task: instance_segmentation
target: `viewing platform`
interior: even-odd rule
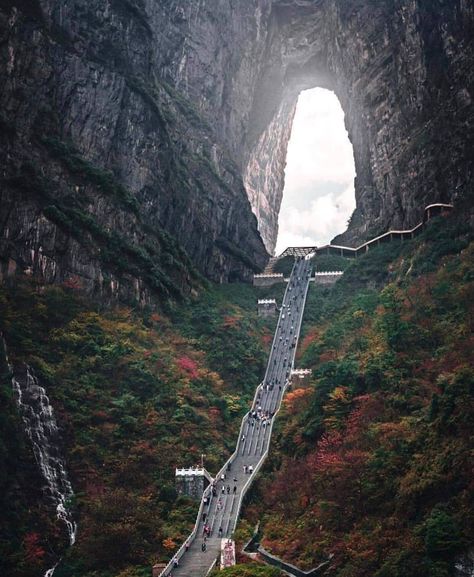
[[[213,482],[213,478],[204,467],[193,467],[189,468],[176,468],[175,475],[175,484],[178,494],[188,496],[200,500],[202,497],[206,488]]]
[[[291,375],[292,377],[296,377],[302,379],[312,375],[312,369],[295,369],[291,371]]]
[[[327,286],[334,285],[343,275],[345,271],[322,271],[318,272],[315,272],[313,277],[309,280],[313,282],[317,285],[323,285]]]
[[[275,299],[258,299],[257,308],[258,316],[265,317],[269,317],[277,315],[277,304]]]

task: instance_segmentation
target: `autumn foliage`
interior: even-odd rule
[[[474,498],[472,444],[474,433],[474,243],[460,253],[437,260],[429,272],[393,280],[395,273],[410,269],[409,255],[392,260],[389,268],[392,281],[370,289],[362,286],[356,290],[347,282],[330,293],[313,289],[312,300],[318,304],[318,326],[308,327],[302,343],[302,364],[313,369],[313,380],[309,390],[297,389],[287,395],[274,446],[276,469],[269,467],[256,492],[257,500],[248,507],[249,520],[263,520],[264,547],[307,570],[330,558],[330,574],[339,577],[408,577],[412,576],[447,577],[454,575],[454,559],[472,544]],[[438,241],[416,243],[418,254],[411,260],[424,270]],[[353,265],[368,268],[370,264]]]
[[[310,288],[298,356],[298,365],[313,369],[312,382],[289,391],[277,420],[268,464],[252,494],[243,525],[251,528],[259,519],[266,549],[307,569],[329,560],[328,576],[345,577],[452,577],[455,560],[472,545],[474,492],[472,452],[474,433],[474,250],[470,231],[442,220],[412,242],[382,246],[347,266],[344,277],[334,289]],[[272,326],[255,317],[255,302],[262,295],[249,285],[212,287],[195,300],[168,313],[139,311],[123,306],[107,310],[82,298],[76,282],[60,287],[38,287],[32,281],[0,288],[0,316],[11,362],[31,363],[48,391],[59,421],[68,467],[76,495],[72,506],[79,525],[77,545],[67,551],[53,512],[31,504],[40,502],[40,487],[31,482],[33,466],[22,437],[4,359],[0,396],[2,402],[0,468],[2,509],[0,543],[1,571],[10,577],[34,577],[50,565],[49,561],[63,555],[54,577],[141,577],[149,574],[152,563],[170,559],[195,521],[196,502],[176,494],[173,475],[175,466],[196,464],[205,453],[206,465],[215,474],[233,448],[240,420],[262,377]],[[254,564],[225,571],[229,575],[277,575],[277,570]]]
[[[151,564],[171,558],[193,526],[197,509],[195,501],[177,494],[174,485],[175,467],[196,465],[204,453],[206,467],[215,474],[229,454],[238,431],[240,417],[246,410],[265,359],[261,341],[266,328],[258,324],[255,313],[246,317],[240,309],[216,292],[207,294],[205,306],[198,300],[179,310],[173,322],[162,313],[142,313],[123,306],[99,312],[97,305],[80,296],[76,286],[41,288],[27,281],[17,286],[0,288],[0,318],[12,362],[26,361],[33,365],[51,399],[61,427],[67,464],[76,496],[73,507],[79,527],[77,543],[67,552],[63,526],[57,522],[54,508],[47,506],[43,516],[49,521],[39,526],[36,508],[29,511],[29,502],[41,499],[41,479],[32,484],[18,465],[10,477],[0,474],[4,495],[31,494],[31,498],[16,502],[0,523],[0,574],[12,577],[34,577],[54,564],[60,553],[64,558],[56,571],[59,576],[149,575]],[[12,468],[23,456],[13,442],[12,430],[22,431],[12,399],[9,407],[12,423],[5,436],[12,455],[5,456],[0,445],[0,458]],[[11,383],[7,378],[1,391],[11,391]],[[15,514],[19,520],[14,529],[11,521]]]
[[[23,542],[24,554],[26,562],[30,564],[35,565],[41,564],[45,555],[45,551],[41,543],[41,538],[39,534],[35,532],[28,532],[24,537]]]

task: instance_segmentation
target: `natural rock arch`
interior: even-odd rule
[[[294,106],[299,90],[317,85],[334,90],[343,107],[354,152],[357,176],[355,186],[357,207],[344,240],[349,243],[396,226],[406,228],[419,220],[424,206],[434,201],[450,201],[468,191],[473,171],[473,62],[474,7],[465,0],[93,0],[86,3],[75,0],[8,0],[0,5],[0,71],[3,81],[0,99],[1,190],[0,194],[0,277],[24,270],[47,282],[61,282],[76,276],[87,290],[112,298],[123,297],[148,302],[150,268],[168,240],[157,229],[172,233],[204,275],[219,282],[249,279],[253,271],[261,269],[268,258],[250,204],[257,215],[259,230],[270,252],[274,246],[283,182],[283,171]],[[91,229],[101,241],[100,230],[112,231],[132,253],[151,243],[151,254],[142,256],[146,267],[122,276],[101,257],[100,246],[90,248]],[[185,275],[178,275],[173,284],[186,285]],[[128,201],[136,201],[135,213]]]
[[[354,151],[356,174],[355,189],[357,206],[348,231],[341,236],[346,243],[373,235],[390,228],[406,228],[419,220],[424,206],[430,202],[451,200],[465,191],[472,175],[473,164],[469,151],[472,141],[472,75],[466,67],[473,57],[464,42],[473,33],[472,9],[462,2],[395,1],[339,0],[276,0],[271,7],[264,61],[254,97],[247,138],[244,178],[251,203],[259,221],[259,227],[268,249],[272,250],[276,241],[278,213],[281,200],[286,152],[296,100],[301,90],[318,86],[335,91],[345,112],[346,125]]]

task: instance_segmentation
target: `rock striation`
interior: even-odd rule
[[[472,4],[463,1],[387,0],[372,2],[365,0],[274,0],[268,19],[265,63],[257,86],[252,109],[253,118],[247,136],[247,182],[251,182],[251,198],[270,199],[270,209],[261,215],[258,202],[252,202],[261,218],[260,229],[270,251],[273,247],[283,184],[283,170],[288,128],[292,121],[292,108],[301,90],[318,87],[334,90],[345,113],[345,122],[354,150],[356,173],[355,187],[356,207],[347,232],[335,239],[337,243],[354,244],[390,229],[408,229],[421,219],[424,206],[433,202],[449,202],[471,194],[474,160],[471,152],[474,144],[473,63],[474,14]]]
[[[153,290],[170,294],[190,291],[193,285],[193,265],[203,274],[218,282],[250,279],[252,273],[263,268],[268,257],[251,210],[239,169],[222,135],[228,128],[220,121],[227,113],[214,110],[215,99],[220,98],[222,108],[232,106],[227,97],[233,70],[228,61],[234,48],[230,44],[217,56],[219,22],[226,19],[198,2],[83,1],[9,0],[0,7],[1,132],[0,251],[2,277],[24,271],[47,282],[72,282],[107,299],[122,298],[147,303]]]
[[[341,101],[354,150],[356,170],[356,209],[348,229],[337,241],[351,244],[392,228],[407,228],[419,221],[424,206],[435,201],[452,201],[469,193],[473,171],[473,62],[474,8],[464,0],[344,0],[255,0],[238,2],[209,0],[5,0],[0,7],[0,70],[3,81],[0,91],[1,206],[0,213],[0,256],[2,277],[24,270],[48,282],[75,282],[108,298],[124,297],[148,303],[152,291],[189,292],[194,283],[191,263],[204,275],[219,282],[248,278],[263,266],[276,245],[287,146],[299,91],[316,86],[332,89]]]

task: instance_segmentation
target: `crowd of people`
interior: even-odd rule
[[[239,487],[238,470],[231,475],[231,469],[243,468],[244,477],[252,476],[269,440],[268,427],[272,422],[285,387],[290,387],[289,378],[293,364],[294,352],[297,343],[301,312],[304,306],[304,300],[311,271],[311,262],[298,259],[286,291],[265,377],[263,383],[259,385],[254,403],[247,417],[243,431],[239,439],[236,459],[228,463],[225,471],[221,472],[219,478],[214,480],[203,498],[201,551],[205,553],[208,548],[208,539],[214,535],[217,527],[217,536],[221,538],[227,533],[235,515],[234,504],[239,497],[242,487]],[[188,551],[189,541],[184,548]],[[178,558],[176,562],[173,566],[178,567]],[[249,484],[247,479],[242,486]]]

